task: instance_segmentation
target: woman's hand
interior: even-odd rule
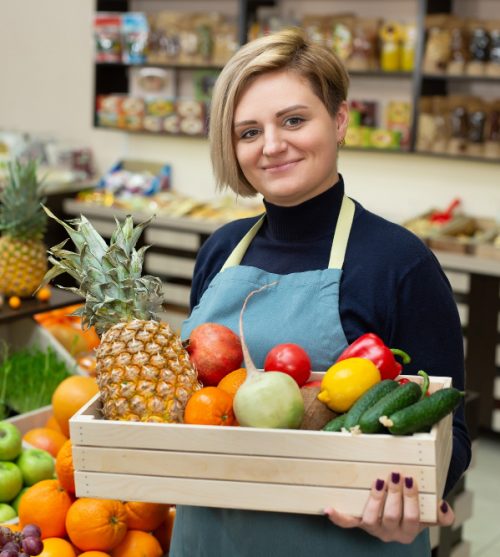
[[[405,544],[411,543],[420,532],[432,524],[420,522],[419,499],[418,488],[412,478],[408,477],[402,478],[399,473],[394,473],[385,481],[379,479],[374,482],[368,499],[364,509],[362,517],[355,517],[337,512],[332,508],[325,509],[325,513],[333,523],[342,528],[353,528],[358,527],[366,531],[370,534],[386,542],[396,541]],[[454,520],[454,512],[446,502],[443,501],[439,504],[437,526],[450,526]]]

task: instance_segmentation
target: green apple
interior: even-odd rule
[[[22,488],[15,498],[10,502],[10,505],[18,514],[19,510],[19,504],[21,499],[23,495],[29,488],[29,486],[27,486]]]
[[[0,424],[0,461],[10,461],[15,459],[20,454],[22,446],[22,439],[21,434],[17,427],[10,423],[3,420]]]
[[[55,463],[53,457],[45,450],[34,448],[23,449],[16,462],[17,465],[22,475],[23,481],[25,486],[30,486],[42,480],[53,478],[55,470]]]
[[[15,498],[23,486],[23,480],[21,472],[17,465],[11,462],[5,461],[0,461],[0,503],[6,503]]]
[[[17,513],[15,509],[10,505],[5,503],[0,503],[0,523],[2,523],[17,517]]]

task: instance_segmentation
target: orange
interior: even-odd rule
[[[127,514],[127,525],[129,529],[148,531],[149,532],[157,528],[164,519],[167,505],[155,503],[139,502],[135,502],[126,502],[125,507]]]
[[[98,387],[95,378],[77,375],[73,375],[63,380],[57,387],[52,396],[52,403],[54,416],[64,434],[69,438],[69,419],[85,404],[98,393]]]
[[[127,531],[127,514],[123,503],[116,500],[85,498],[80,498],[75,501],[69,510],[66,519],[66,529],[71,542],[83,551],[93,550],[108,551],[116,547],[123,539]]]
[[[240,368],[231,372],[222,379],[217,386],[219,388],[226,392],[234,398],[237,391],[242,384],[246,380],[247,373],[245,368]]]
[[[195,392],[189,399],[186,405],[184,416],[184,423],[189,424],[216,425],[221,425],[228,426],[233,425],[235,418],[233,411],[232,404],[233,399],[229,394],[217,387],[209,386]]]
[[[57,480],[44,480],[35,484],[24,493],[19,504],[19,517],[21,526],[32,523],[37,524],[40,528],[42,532],[42,539],[53,537],[61,537],[65,536],[66,532],[65,522],[68,511],[72,505],[72,499],[70,495],[60,484]]]
[[[87,551],[79,554],[79,557],[110,557],[112,556],[108,553],[103,552],[99,551],[95,551],[91,550],[92,551]]]
[[[44,427],[46,427],[62,433],[61,429],[58,423],[53,414],[51,414],[47,420]]]
[[[57,477],[61,485],[71,494],[75,494],[75,488],[74,469],[72,453],[72,445],[71,440],[67,440],[63,445],[59,451],[56,458],[55,468]]]
[[[50,287],[43,287],[38,290],[36,294],[36,298],[40,301],[48,301],[51,297],[51,291]]]
[[[76,557],[77,554],[72,546],[69,542],[64,539],[57,537],[52,537],[43,540],[44,548],[42,552],[38,557]]]
[[[21,304],[21,299],[17,296],[11,296],[8,301],[9,306],[13,309],[17,309],[20,308]]]
[[[50,453],[55,458],[61,448],[67,440],[67,436],[62,433],[46,427],[41,427],[29,430],[24,434],[23,439],[26,442],[37,448],[42,449]]]
[[[152,534],[138,530],[129,530],[121,543],[113,550],[112,555],[114,557],[162,557],[163,551],[159,542]]]
[[[176,506],[171,506],[167,511],[165,519],[159,527],[154,530],[153,534],[158,540],[164,552],[168,553],[170,546],[171,539],[176,513]]]

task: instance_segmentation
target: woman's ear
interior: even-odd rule
[[[347,101],[343,101],[340,105],[336,115],[337,133],[337,141],[340,142],[344,140],[346,133],[349,121],[349,109]]]

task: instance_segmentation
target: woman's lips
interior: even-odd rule
[[[289,170],[290,169],[297,165],[300,161],[301,160],[293,160],[295,161],[291,161],[278,164],[264,167],[264,170],[269,173],[277,173]]]

